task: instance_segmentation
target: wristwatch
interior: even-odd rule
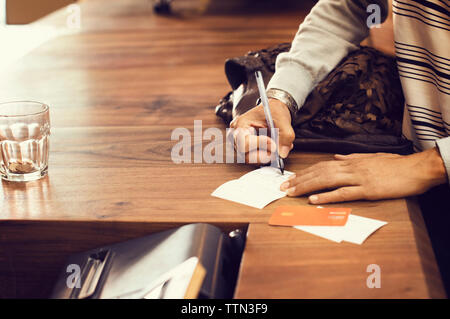
[[[267,97],[279,100],[287,106],[290,112],[291,118],[291,120],[294,120],[294,118],[298,110],[298,108],[297,104],[290,94],[285,91],[284,90],[271,88],[272,89],[267,90]],[[256,105],[259,105],[261,102],[260,98],[256,101]]]

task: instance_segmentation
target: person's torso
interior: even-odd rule
[[[403,128],[403,133],[406,137],[414,142],[415,150],[420,151],[435,146],[435,140],[446,137],[450,135],[450,33],[449,0],[393,0],[394,34],[398,69],[405,98],[405,108]]]

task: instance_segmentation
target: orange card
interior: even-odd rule
[[[307,226],[343,226],[347,223],[348,216],[351,212],[351,208],[333,208],[329,207],[323,208],[319,208],[307,206],[281,206],[276,208],[274,213],[269,220],[269,225],[288,226],[301,226],[299,225]]]

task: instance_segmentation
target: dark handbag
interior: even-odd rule
[[[384,152],[402,154],[410,154],[413,150],[411,142],[403,137],[401,133],[404,99],[396,65],[395,59],[369,47],[360,47],[342,60],[335,69],[312,90],[300,110],[291,121],[296,135],[293,147],[305,151],[329,152],[343,154],[353,153]],[[258,51],[251,51],[244,56],[227,60],[225,64],[225,72],[229,83],[233,90],[221,99],[215,113],[229,124],[233,118],[242,114],[254,107],[259,96],[254,75],[255,70],[261,70],[266,84],[275,72],[275,62],[278,54],[289,50],[290,44],[286,43]]]

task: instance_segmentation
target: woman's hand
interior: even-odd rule
[[[434,148],[423,152],[405,156],[385,153],[367,154],[335,155],[336,160],[321,162],[299,172],[281,185],[281,190],[286,191],[288,196],[297,196],[319,192],[320,193],[309,196],[309,203],[314,204],[320,204],[358,200],[362,199],[369,200],[374,200],[403,197],[421,194],[431,188],[448,181],[444,164],[437,148]]]
[[[257,135],[257,129],[262,128],[267,128],[263,105],[258,105],[245,113],[237,117],[231,122],[230,127],[234,129],[234,140],[237,151],[245,154],[246,163],[258,163],[262,164],[270,161],[272,153],[276,150],[277,146],[273,140],[269,137],[264,135]],[[269,99],[269,104],[274,124],[279,133],[279,155],[283,158],[287,157],[290,151],[293,147],[293,142],[295,138],[295,134],[291,124],[291,116],[288,107],[280,101],[275,99]]]

